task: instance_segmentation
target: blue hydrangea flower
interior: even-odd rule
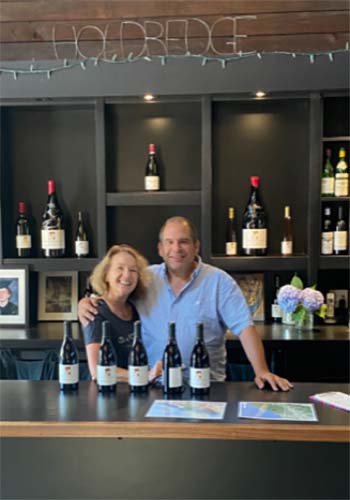
[[[278,303],[286,313],[292,313],[296,308],[301,298],[301,291],[292,285],[285,285],[280,288],[277,298]]]
[[[317,290],[310,288],[306,288],[302,291],[301,296],[301,301],[303,306],[308,310],[312,312],[313,312],[320,309],[320,308],[324,302],[324,298],[322,294],[322,293]]]

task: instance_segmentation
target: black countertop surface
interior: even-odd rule
[[[63,336],[63,322],[41,322],[34,326],[29,328],[13,327],[0,327],[0,348],[20,348],[27,349],[58,348],[61,344]],[[348,327],[335,325],[329,326],[317,326],[311,331],[300,331],[292,326],[278,324],[268,325],[261,323],[256,323],[255,326],[260,336],[264,342],[273,342],[275,343],[289,341],[297,342],[302,341],[350,341],[350,331]],[[83,348],[84,344],[82,333],[78,322],[73,322],[72,327],[73,337],[76,341],[78,347]],[[227,341],[235,341],[238,339],[229,332],[227,335]]]

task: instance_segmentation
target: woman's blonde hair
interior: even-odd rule
[[[90,283],[94,291],[101,295],[102,295],[108,291],[108,284],[106,280],[106,277],[110,267],[112,257],[117,254],[123,252],[130,254],[136,261],[138,272],[138,282],[136,288],[129,296],[133,298],[140,298],[144,295],[149,282],[150,276],[148,269],[147,271],[148,262],[136,249],[131,246],[124,244],[119,245],[115,245],[111,247],[101,261],[95,267],[90,277]]]

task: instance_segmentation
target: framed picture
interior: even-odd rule
[[[248,304],[250,311],[254,321],[264,321],[265,317],[264,310],[264,277],[262,273],[250,273],[248,274],[234,274],[233,277],[241,289],[246,300]]]
[[[0,325],[29,326],[29,275],[27,266],[10,266],[0,268]]]
[[[77,320],[78,286],[78,275],[77,271],[55,271],[53,272],[41,272],[39,278],[39,289],[38,312],[38,317],[39,321],[48,321]]]

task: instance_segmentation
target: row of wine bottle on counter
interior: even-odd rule
[[[347,224],[344,217],[345,209],[341,204],[337,209],[337,218],[333,223],[332,211],[331,207],[327,206],[323,208],[323,214],[321,238],[321,255],[346,255],[348,252],[348,235]]]
[[[341,147],[338,154],[338,161],[334,170],[332,162],[332,150],[328,148],[326,150],[326,157],[322,173],[321,190],[321,195],[326,196],[345,197],[349,196],[349,170],[345,159],[346,155],[345,148]]]
[[[248,202],[246,206],[242,221],[242,251],[243,255],[252,256],[259,256],[266,255],[267,251],[268,234],[267,219],[266,213],[260,197],[259,186],[259,176],[253,176],[250,178],[251,184],[251,190]],[[225,254],[233,256],[238,254],[237,239],[237,232],[234,207],[229,207],[226,228],[226,245]],[[283,233],[281,240],[281,255],[293,255],[293,232],[290,206],[285,206],[284,210]]]
[[[41,248],[43,257],[64,257],[66,250],[65,226],[63,213],[57,200],[55,180],[48,180],[48,197],[41,224]],[[32,228],[27,214],[25,202],[20,201],[18,208],[19,213],[16,223],[16,248],[17,256],[24,258],[32,256]],[[87,257],[89,254],[89,242],[82,212],[79,210],[76,231],[74,252],[77,257]]]
[[[204,342],[203,323],[197,323],[196,340],[191,356],[189,374],[189,383],[192,396],[202,396],[209,394],[210,382],[210,369],[209,356]],[[176,339],[176,324],[172,321],[169,325],[168,341],[163,354],[163,392],[168,395],[181,394],[183,390],[183,377],[182,372],[183,368],[181,354]],[[99,350],[96,377],[99,392],[115,392],[117,383],[117,358],[110,335],[110,324],[107,320],[102,325],[102,338]],[[146,392],[149,386],[148,373],[148,357],[142,341],[140,321],[135,321],[134,326],[134,337],[128,360],[128,381],[131,392]],[[77,390],[79,381],[79,362],[78,355],[71,333],[71,323],[67,321],[64,324],[64,338],[60,352],[59,365],[59,379],[60,389],[64,391]]]

